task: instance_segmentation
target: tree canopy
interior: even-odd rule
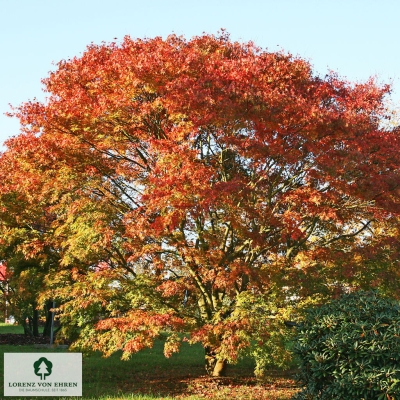
[[[188,40],[175,36],[142,40],[126,37],[121,44],[90,45],[82,56],[59,62],[56,70],[42,81],[49,98],[44,102],[31,101],[23,104],[11,113],[21,121],[21,134],[9,140],[0,160],[0,252],[37,261],[46,275],[46,290],[42,297],[57,299],[62,318],[70,322],[65,329],[74,330],[80,344],[109,353],[122,348],[126,357],[151,343],[162,330],[168,332],[166,355],[178,350],[181,332],[190,332],[190,342],[201,342],[206,350],[209,373],[221,374],[226,361],[234,362],[240,353],[257,343],[254,355],[272,355],[280,319],[288,318],[291,301],[319,301],[345,289],[376,286],[397,295],[399,236],[399,128],[382,123],[390,117],[383,102],[391,87],[374,82],[350,83],[332,73],[324,77],[315,75],[309,62],[282,52],[272,53],[248,43],[232,42],[225,32],[219,36],[205,35]]]

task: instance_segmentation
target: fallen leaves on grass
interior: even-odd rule
[[[219,378],[214,378],[204,375],[199,374],[200,371],[192,371],[194,374],[183,376],[179,376],[178,371],[165,371],[159,376],[138,376],[133,380],[124,384],[120,389],[126,393],[127,385],[133,393],[147,394],[151,394],[159,396],[172,396],[176,399],[188,399],[192,400],[201,399],[210,399],[221,400],[225,399],[240,400],[289,400],[293,394],[299,391],[292,377],[280,376],[268,376],[265,381],[261,381],[249,376],[242,377],[238,376]]]
[[[298,390],[295,386],[294,381],[290,380],[283,380],[272,385],[259,382],[254,378],[213,378],[205,376],[198,377],[187,382],[187,389],[185,394],[177,395],[176,399],[183,399],[190,395],[194,395],[206,399],[214,399],[218,400],[229,399],[241,400],[288,399]]]
[[[38,337],[21,334],[7,333],[9,334],[0,334],[0,344],[19,345],[43,344],[49,344],[50,339],[48,338],[50,337],[36,336]]]
[[[85,378],[85,388],[89,391],[89,386],[100,387],[99,391],[103,393],[109,392],[115,399],[114,394],[119,393],[122,399],[130,395],[153,395],[160,399],[167,398],[193,400],[206,399],[225,400],[289,400],[293,394],[299,390],[293,378],[294,372],[285,373],[278,371],[272,371],[260,381],[254,377],[253,368],[236,365],[228,367],[228,377],[220,378],[214,378],[204,375],[204,367],[200,364],[196,366],[183,365],[166,367],[165,365],[155,366],[141,365],[142,369],[134,368],[128,372],[107,364],[106,359],[102,365],[90,370],[86,364],[84,368]],[[27,344],[48,344],[50,339],[42,337],[32,337],[21,334],[0,334],[0,344],[22,345]],[[89,379],[90,371],[95,374]],[[104,385],[108,381],[110,385]],[[87,362],[84,358],[83,363]]]

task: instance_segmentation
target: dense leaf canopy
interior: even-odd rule
[[[391,90],[372,81],[352,85],[334,74],[322,78],[314,75],[309,62],[283,53],[269,53],[250,43],[231,42],[225,33],[218,37],[206,35],[188,40],[177,36],[140,40],[125,39],[121,44],[90,45],[81,57],[59,62],[57,70],[43,81],[48,97],[45,103],[29,101],[13,111],[21,122],[22,134],[9,140],[0,161],[1,247],[9,259],[19,254],[42,263],[48,290],[44,296],[58,298],[64,318],[81,326],[81,342],[110,353],[122,347],[127,355],[149,344],[161,330],[192,332],[191,341],[201,341],[213,358],[234,361],[241,350],[257,339],[259,346],[270,346],[275,317],[285,318],[290,299],[320,299],[346,287],[380,286],[395,293],[394,278],[398,278],[399,164],[399,128],[386,128],[384,98]],[[176,351],[178,338],[171,334],[165,352]]]

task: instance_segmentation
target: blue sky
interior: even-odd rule
[[[34,98],[45,99],[40,81],[55,67],[51,63],[81,54],[89,43],[109,42],[129,34],[132,38],[162,36],[174,33],[188,38],[204,33],[217,33],[220,28],[225,28],[234,40],[247,41],[252,40],[258,45],[271,51],[284,50],[309,60],[317,73],[324,75],[330,69],[352,81],[362,81],[373,75],[377,75],[380,81],[393,83],[393,101],[400,103],[400,54],[397,43],[400,38],[400,0],[252,0],[75,0],[0,0],[0,44],[2,53],[0,65],[0,143],[19,132],[19,122],[6,117],[2,113],[9,111],[9,103],[16,105]]]

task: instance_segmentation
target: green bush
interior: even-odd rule
[[[308,310],[304,321],[298,326],[294,352],[300,358],[300,371],[299,380],[303,387],[302,391],[293,398],[297,400],[326,399],[339,400],[400,399],[400,309],[398,303],[381,297],[375,292],[360,292],[344,295],[340,298],[318,308]]]

